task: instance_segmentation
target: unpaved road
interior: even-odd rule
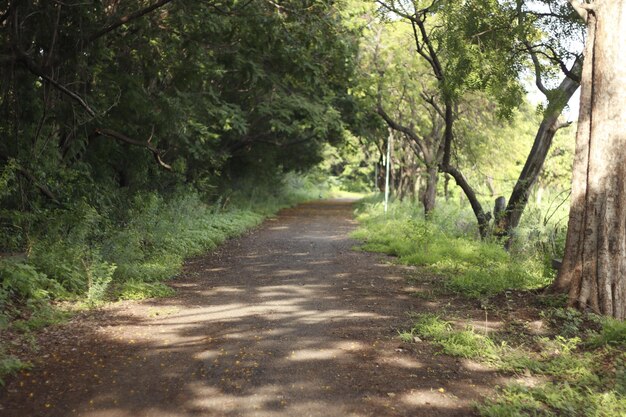
[[[14,417],[63,416],[107,417],[216,416],[300,417],[311,416],[467,416],[473,413],[472,403],[499,381],[490,370],[439,354],[425,342],[406,344],[399,341],[397,331],[408,326],[407,311],[426,309],[425,302],[413,297],[405,276],[411,272],[387,262],[383,256],[351,250],[356,243],[347,236],[355,226],[350,201],[313,202],[286,211],[246,236],[229,241],[216,252],[188,262],[182,275],[171,284],[178,289],[176,297],[159,300],[117,303],[91,316],[74,319],[71,325],[49,330],[42,335],[40,361],[33,370],[14,378],[0,395],[0,416]],[[430,301],[429,310],[438,306]]]

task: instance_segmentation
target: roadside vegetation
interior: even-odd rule
[[[455,203],[444,203],[426,220],[421,209],[409,201],[399,201],[391,204],[386,214],[379,198],[372,201],[363,200],[356,216],[362,227],[354,233],[354,237],[365,241],[363,249],[397,256],[399,261],[405,264],[423,266],[445,279],[442,283],[447,289],[477,298],[494,295],[510,289],[530,290],[544,287],[554,278],[554,272],[550,267],[550,260],[558,255],[549,243],[563,238],[546,233],[549,226],[540,231],[537,224],[527,226],[519,230],[527,235],[519,239],[525,243],[511,252],[506,251],[497,237],[483,241],[476,239],[477,230],[471,219],[471,212],[462,209]]]
[[[357,211],[360,227],[352,236],[363,241],[362,250],[381,252],[397,257],[397,263],[419,266],[415,282],[427,282],[431,289],[414,295],[423,301],[436,301],[451,296],[456,297],[455,306],[428,312],[410,313],[411,327],[400,331],[399,338],[406,343],[433,343],[441,349],[441,353],[482,363],[511,377],[515,382],[498,388],[497,393],[476,406],[481,415],[490,417],[517,416],[614,416],[626,414],[626,324],[622,321],[568,308],[562,296],[542,294],[556,275],[549,261],[560,254],[556,242],[563,242],[562,236],[554,235],[554,223],[524,218],[517,237],[522,242],[507,253],[496,237],[486,241],[476,240],[476,226],[463,222],[463,218],[471,218],[471,214],[456,203],[443,203],[427,221],[416,205],[405,202],[393,202],[385,214],[379,196],[363,201]],[[482,319],[470,319],[474,314],[487,320],[502,322],[496,331],[475,323]],[[549,207],[531,207],[530,213],[544,212]]]
[[[171,296],[175,291],[165,283],[180,272],[185,259],[211,251],[227,239],[242,234],[282,208],[307,200],[332,195],[329,189],[324,190],[293,174],[271,189],[254,187],[227,194],[227,199],[220,199],[210,204],[203,201],[197,192],[181,188],[168,197],[154,193],[137,194],[127,206],[94,207],[84,202],[71,209],[43,213],[40,218],[32,217],[24,220],[18,229],[34,231],[23,236],[23,245],[29,251],[4,255],[0,260],[0,324],[3,334],[3,348],[0,352],[0,385],[6,375],[29,366],[9,352],[25,343],[36,349],[32,333],[49,325],[62,323],[73,311],[96,307],[105,302]],[[16,239],[16,235],[3,235],[6,238]],[[46,224],[43,231],[37,224]]]

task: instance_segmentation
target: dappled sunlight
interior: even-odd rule
[[[288,358],[289,361],[298,361],[321,360],[328,360],[337,359],[338,355],[345,353],[340,349],[327,349],[321,348],[316,350],[310,349],[303,349],[292,351],[291,355]]]
[[[124,308],[111,308],[116,324],[95,332],[92,345],[79,348],[89,352],[100,352],[101,360],[91,362],[82,356],[73,364],[48,369],[43,381],[56,373],[71,372],[86,366],[91,368],[75,377],[92,388],[87,392],[75,393],[69,389],[57,394],[60,401],[80,394],[81,405],[75,414],[86,416],[145,417],[240,416],[268,417],[387,416],[449,415],[464,416],[482,386],[468,386],[465,391],[452,387],[455,378],[476,374],[476,379],[498,380],[490,368],[467,361],[459,361],[423,351],[424,345],[403,345],[398,336],[398,330],[406,327],[410,319],[406,313],[417,303],[425,307],[437,305],[409,295],[403,273],[393,265],[373,261],[372,255],[350,251],[353,242],[344,235],[324,235],[321,225],[319,236],[309,232],[294,236],[296,218],[288,218],[272,230],[258,232],[249,248],[238,242],[214,258],[195,259],[175,285],[178,290],[176,297],[145,302],[126,317]],[[439,372],[441,363],[455,373]],[[265,242],[276,239],[278,235],[278,249]],[[459,413],[444,414],[459,407]],[[131,377],[125,370],[135,369]]]
[[[309,273],[311,271],[305,270],[294,270],[290,269],[284,270],[278,270],[274,272],[274,275],[279,277],[283,277],[295,275],[301,275]]]
[[[331,263],[331,261],[329,260],[319,260],[315,261],[312,261],[306,262],[310,265],[327,265]]]
[[[458,329],[464,329],[468,327],[473,328],[477,333],[487,334],[504,330],[504,322],[500,321],[496,321],[490,320],[487,316],[487,320],[450,320]]]
[[[419,407],[428,407],[447,408],[451,407],[449,399],[453,395],[458,402],[458,398],[452,393],[447,392],[444,388],[438,387],[434,387],[430,389],[412,390],[409,392],[404,394],[400,397],[400,401],[407,405]],[[455,409],[461,405],[469,405],[466,403],[454,404]]]
[[[209,268],[203,270],[206,272],[222,272],[227,271],[231,268],[224,267],[221,267],[217,268]]]

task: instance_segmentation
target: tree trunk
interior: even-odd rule
[[[426,185],[422,199],[422,203],[424,207],[425,214],[427,217],[431,214],[435,207],[439,168],[435,165],[432,165],[427,168],[427,176]]]
[[[491,217],[491,213],[483,210],[482,206],[477,197],[475,192],[461,171],[451,165],[441,167],[442,171],[451,175],[455,180],[458,186],[462,189],[470,204],[476,218],[481,239],[484,239],[487,235],[489,224]]]
[[[569,304],[582,308],[589,308],[596,312],[620,319],[626,319],[626,65],[626,0],[599,0],[592,3],[594,9],[587,14],[588,34],[582,80],[581,101],[572,186],[572,199],[564,259],[554,289],[569,289]]]
[[[529,197],[531,189],[539,176],[556,132],[561,125],[558,120],[565,106],[579,86],[579,82],[566,76],[554,93],[544,114],[543,119],[537,132],[534,142],[523,169],[514,187],[505,211],[505,215],[501,217],[495,229],[504,233],[508,238],[505,244],[507,248],[511,245],[512,232],[518,226]],[[578,61],[570,71],[575,74],[579,74],[581,69]]]
[[[453,126],[455,119],[452,102],[448,100],[445,106],[445,127],[443,149],[443,155],[442,162],[439,168],[441,172],[448,174],[454,178],[456,183],[462,190],[469,201],[476,218],[481,239],[484,239],[487,235],[491,213],[484,211],[480,202],[473,188],[459,169],[451,165],[451,151],[452,141],[454,137],[453,130]]]

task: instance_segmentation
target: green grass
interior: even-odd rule
[[[473,328],[469,326],[462,330],[455,330],[450,322],[443,320],[438,316],[431,314],[421,314],[416,316],[414,324],[410,332],[411,338],[416,335],[433,342],[442,348],[442,352],[449,355],[471,359],[481,359],[485,361],[493,361],[497,358],[501,348],[493,341],[489,338],[476,332]]]
[[[400,339],[409,344],[416,335],[438,345],[445,354],[480,361],[503,371],[545,377],[548,381],[532,387],[515,383],[499,389],[496,395],[476,407],[481,415],[490,417],[511,416],[626,416],[626,345],[622,340],[624,323],[611,320],[604,320],[600,331],[587,336],[588,343],[584,343],[579,337],[570,338],[559,335],[552,337],[533,337],[524,345],[512,347],[503,342],[497,342],[489,336],[481,334],[469,326],[462,329],[455,329],[451,323],[431,314],[414,315],[414,324],[410,331],[400,333]]]
[[[446,278],[444,284],[448,289],[472,297],[478,297],[497,294],[509,289],[533,289],[542,287],[548,284],[551,278],[545,275],[543,260],[538,257],[521,258],[512,256],[497,242],[483,242],[476,239],[472,227],[466,226],[459,231],[450,223],[472,224],[458,212],[444,209],[429,221],[425,220],[419,209],[412,205],[404,203],[393,203],[388,213],[384,214],[381,204],[376,202],[362,204],[357,218],[361,226],[352,236],[365,242],[362,249],[397,256],[402,263],[426,267],[435,273]]]
[[[399,333],[399,339],[411,344],[417,337],[438,345],[443,354],[479,361],[503,372],[539,378],[540,384],[531,386],[512,384],[498,389],[495,395],[476,407],[482,416],[626,416],[626,323],[562,307],[562,299],[547,299],[541,316],[553,333],[551,337],[517,333],[513,342],[496,333],[484,334],[470,326],[457,326],[438,315],[424,314],[413,316],[414,322],[410,329]],[[480,241],[477,237],[473,219],[452,206],[443,206],[426,222],[420,209],[411,204],[394,202],[386,215],[380,203],[371,199],[364,202],[358,210],[359,229],[352,236],[365,242],[361,249],[395,255],[401,263],[421,266],[440,277],[443,288],[468,297],[484,299],[508,290],[527,290],[545,287],[552,278],[552,272],[545,267],[546,254],[541,251],[542,244],[535,244],[528,240],[516,243],[516,249],[508,254],[497,241]]]
[[[617,320],[609,317],[603,317],[599,319],[601,321],[602,327],[600,331],[592,334],[589,341],[589,345],[596,347],[604,345],[617,346],[626,346],[626,322]]]

